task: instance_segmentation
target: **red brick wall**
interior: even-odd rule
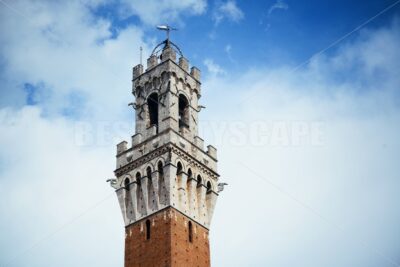
[[[173,208],[168,208],[150,216],[144,220],[139,221],[131,225],[126,228],[125,249],[125,267],[206,267],[210,267],[210,254],[209,247],[208,230],[190,219]],[[146,240],[146,220],[150,219],[150,239]],[[189,242],[189,220],[192,224],[192,242]]]

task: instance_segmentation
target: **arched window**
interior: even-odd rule
[[[212,188],[211,182],[209,181],[208,181],[206,186],[207,188],[207,193],[211,192]]]
[[[146,172],[147,176],[148,178],[150,182],[152,177],[151,174],[151,167],[149,167],[151,166],[147,167]]]
[[[180,94],[179,97],[179,127],[180,129],[184,127],[188,128],[189,126],[189,106],[187,98],[184,95]]]
[[[183,168],[181,163],[179,161],[177,165],[177,169],[176,176],[177,174],[177,179],[178,191],[181,188],[182,184],[182,174]]]
[[[154,125],[156,126],[156,130],[158,133],[158,97],[157,93],[153,93],[148,97],[147,101],[149,113],[149,124],[148,126],[150,127]]]
[[[150,230],[151,225],[150,220],[146,220],[146,239],[149,240],[150,238],[151,231]]]
[[[165,187],[164,175],[163,168],[163,164],[160,160],[157,165],[158,175],[159,173],[158,186],[158,191],[160,204],[164,204],[166,200],[167,196],[166,198]]]
[[[138,171],[136,174],[136,182],[138,186],[139,188],[141,184],[141,175]]]
[[[129,178],[126,178],[124,181],[124,186],[126,190],[129,190],[129,186],[130,182]]]
[[[186,190],[190,191],[189,189],[191,182],[192,177],[193,175],[191,170],[189,167],[188,171],[187,176],[188,174],[187,181],[187,188]]]
[[[200,175],[198,175],[197,178],[197,187],[201,186],[202,184],[202,179]]]
[[[189,221],[188,226],[188,234],[189,242],[192,243],[193,241],[193,228],[192,223],[193,222]]]
[[[163,165],[161,161],[159,161],[158,164],[157,169],[158,167],[159,176],[162,177],[163,177],[164,173],[163,175]]]
[[[180,175],[183,169],[181,162],[178,162],[177,165],[177,175]]]

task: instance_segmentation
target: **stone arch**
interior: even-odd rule
[[[157,171],[158,169],[158,164],[160,163],[164,166],[165,165],[165,161],[163,157],[161,157],[156,160],[156,165],[154,165],[154,167],[157,166]]]
[[[179,99],[179,95],[183,95],[188,101],[190,107],[190,102],[191,98],[190,96],[185,90],[181,89],[179,90],[177,90],[177,95]]]
[[[131,176],[127,176],[124,178],[123,185],[124,183],[124,187],[128,192],[129,190],[129,186],[131,182],[130,177]]]
[[[140,171],[137,171],[135,175],[135,181],[139,187],[141,184],[141,175]]]
[[[197,183],[197,187],[200,187],[203,183],[203,182],[202,178],[200,174],[198,174],[196,179]]]
[[[176,161],[174,161],[176,168],[178,168],[178,164],[181,164],[183,172],[184,170],[185,172],[186,168],[185,163],[183,158],[179,156],[174,160]]]
[[[177,165],[177,174],[178,174],[184,171],[184,167],[181,161],[178,160],[177,163],[176,167]]]
[[[146,162],[148,163],[141,168],[143,169],[141,169],[143,174],[146,175],[147,175],[147,169],[150,168],[152,170],[156,169],[155,168],[154,164],[152,163],[154,162],[148,161],[150,162]]]
[[[188,168],[188,173],[187,171],[188,175],[188,182],[190,178],[193,178],[193,173],[191,169],[192,168]]]
[[[211,181],[208,180],[206,183],[207,194],[208,193],[210,193],[213,189]]]

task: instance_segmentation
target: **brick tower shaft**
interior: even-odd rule
[[[167,208],[152,215],[148,218],[131,225],[126,228],[125,248],[125,267],[154,266],[165,267],[169,266],[178,267],[186,266],[195,267],[206,267],[210,266],[210,255],[208,234],[208,230],[199,224],[190,220],[189,218],[173,208]]]

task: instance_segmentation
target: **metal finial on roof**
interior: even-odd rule
[[[170,31],[175,30],[177,30],[177,28],[170,27],[169,25],[160,25],[156,27],[158,28],[156,29],[162,30],[167,32],[167,42],[169,42]]]
[[[153,55],[157,53],[159,50],[157,52],[157,50],[160,46],[164,44],[163,50],[164,49],[168,47],[173,46],[182,57],[183,55],[179,47],[171,41],[170,40],[170,31],[177,30],[179,29],[175,28],[174,28],[168,25],[160,25],[156,27],[159,30],[166,31],[167,35],[167,39],[157,45],[153,50],[151,54]]]

